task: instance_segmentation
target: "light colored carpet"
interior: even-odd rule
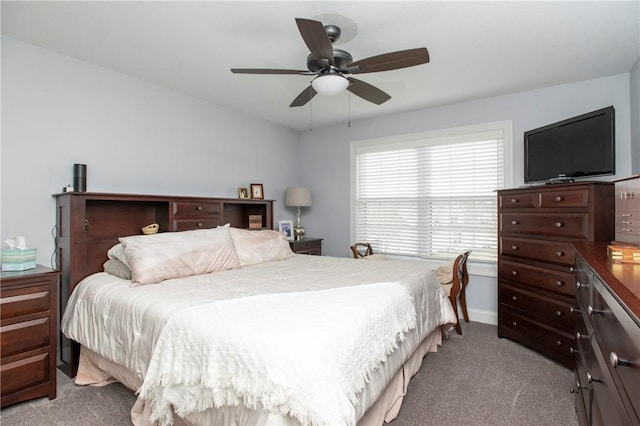
[[[521,425],[532,426],[573,426],[578,425],[573,396],[569,391],[573,381],[573,372],[509,340],[497,338],[496,326],[477,323],[463,323],[463,337],[452,332],[438,352],[427,356],[421,369],[412,380],[399,416],[390,426],[464,425],[483,426]],[[131,424],[129,411],[135,400],[135,394],[119,384],[112,384],[101,388],[76,386],[68,377],[58,372],[58,397],[51,401],[45,398],[7,407],[0,412],[1,426],[48,425],[81,426],[114,426]]]

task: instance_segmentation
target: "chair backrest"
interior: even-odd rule
[[[452,300],[455,300],[461,291],[467,286],[469,277],[468,276],[467,268],[466,264],[471,251],[467,251],[459,255],[456,259],[455,259],[452,272],[453,272],[453,284],[451,290],[451,296]]]
[[[372,246],[368,243],[356,243],[350,247],[354,258],[356,259],[371,255],[373,254]]]

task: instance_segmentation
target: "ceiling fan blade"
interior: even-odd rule
[[[335,61],[333,51],[333,47],[331,42],[322,23],[318,21],[300,18],[296,18],[296,22],[301,35],[312,55],[322,66],[334,65]]]
[[[347,78],[351,83],[347,89],[347,90],[356,95],[368,101],[379,105],[385,102],[391,98],[391,96],[374,86],[370,84],[360,80],[354,78],[349,77]]]
[[[364,59],[351,63],[343,71],[354,74],[376,72],[392,70],[419,65],[429,62],[429,54],[426,48],[416,48],[407,50],[392,52]]]
[[[290,105],[290,107],[297,107],[302,106],[309,102],[317,93],[314,88],[310,85],[302,91],[293,101]]]
[[[306,70],[300,70],[278,69],[242,69],[232,68],[231,71],[232,73],[247,74],[264,74],[281,75],[285,74],[306,75],[312,75],[316,74]]]

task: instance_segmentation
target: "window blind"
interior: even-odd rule
[[[495,190],[504,186],[504,128],[487,131],[467,132],[439,137],[427,137],[408,140],[388,141],[383,144],[361,144],[355,148],[354,234],[356,241],[370,242],[379,253],[434,259],[448,259],[464,250],[471,249],[474,261],[496,262],[497,256],[497,211]]]

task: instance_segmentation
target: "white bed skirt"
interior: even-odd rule
[[[358,426],[379,426],[396,418],[398,414],[411,377],[419,370],[425,355],[429,352],[436,352],[438,347],[442,342],[442,327],[438,327],[427,336],[401,368],[392,378],[381,395],[358,422]],[[224,410],[218,409],[195,414],[183,419],[175,416],[177,426],[184,425],[209,425],[232,426],[247,425],[300,426],[299,422],[294,418],[268,412],[264,410],[253,410],[242,407],[230,407]],[[102,386],[116,381],[136,392],[141,386],[144,379],[133,374],[125,368],[106,359],[82,346],[78,373],[74,382],[79,385],[87,385]],[[147,402],[138,398],[131,411],[131,419],[133,424],[137,426],[152,426],[150,419],[151,409]],[[401,352],[396,350],[392,356]]]

